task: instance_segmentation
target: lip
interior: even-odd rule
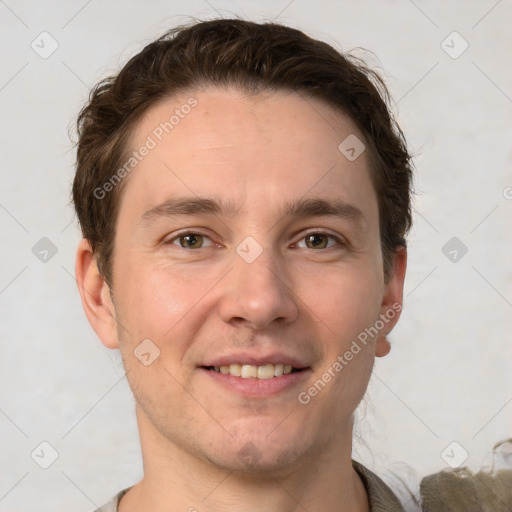
[[[203,372],[214,382],[222,386],[226,389],[233,391],[246,397],[259,398],[272,397],[289,390],[302,382],[309,377],[311,370],[308,366],[300,371],[268,379],[248,378],[244,378],[213,371],[203,367],[197,368]]]
[[[201,364],[200,367],[217,366],[228,366],[231,364],[245,364],[257,366],[261,366],[267,364],[281,364],[290,365],[297,369],[302,369],[310,367],[305,361],[301,361],[300,358],[282,353],[278,352],[271,352],[255,354],[248,352],[237,352],[236,354],[232,354],[221,356]]]

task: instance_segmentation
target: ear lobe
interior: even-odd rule
[[[402,310],[403,296],[403,291],[407,262],[407,251],[405,247],[401,247],[395,251],[393,259],[393,265],[390,273],[390,277],[385,286],[380,312],[380,318],[384,324],[376,342],[376,350],[375,354],[378,358],[387,355],[390,351],[391,347],[387,337],[398,321]]]
[[[391,347],[390,343],[385,334],[380,334],[377,339],[376,344],[375,353],[376,357],[383,357],[390,353]]]
[[[79,244],[77,249],[75,266],[76,280],[81,298],[82,304],[89,323],[105,346],[113,349],[119,346],[116,327],[115,312],[114,306],[110,297],[110,289],[104,278],[100,273],[90,244],[88,240],[82,239]]]

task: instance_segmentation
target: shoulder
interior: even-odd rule
[[[110,501],[94,511],[95,512],[117,512],[118,510],[118,506],[119,502],[122,497],[128,490],[129,489],[124,489],[115,495]]]
[[[481,471],[474,473],[467,467],[452,469],[445,469],[439,472],[426,476],[421,480],[420,489],[423,510],[431,512],[449,511],[488,510],[495,512],[504,512],[512,510],[510,506],[512,502],[512,469],[500,469],[496,471]]]
[[[352,459],[352,465],[360,477],[365,487],[368,497],[371,512],[405,512],[399,500],[387,484],[379,477],[360,463]]]

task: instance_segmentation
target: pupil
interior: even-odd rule
[[[321,245],[325,245],[325,235],[317,234],[313,234],[308,236],[308,241],[312,246],[316,247]]]
[[[197,245],[200,240],[200,236],[195,235],[191,234],[193,235],[186,235],[181,238],[183,238],[183,242],[181,245],[184,247],[193,247]]]

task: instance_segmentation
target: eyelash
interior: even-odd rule
[[[173,242],[178,240],[182,237],[189,235],[198,235],[204,238],[208,238],[209,239],[213,242],[209,236],[199,231],[185,231],[175,235],[167,240],[165,242],[166,245],[177,245],[179,248],[184,249],[188,249],[177,244],[173,244],[175,243]]]
[[[307,236],[315,234],[324,235],[336,241],[337,245],[341,246],[345,246],[348,244],[341,239],[340,238],[329,231],[322,229],[318,229],[314,230],[311,230],[307,232],[302,235],[299,241],[303,241]],[[327,249],[334,248],[332,247],[327,247],[323,250]]]
[[[315,234],[324,235],[336,241],[337,245],[344,246],[348,244],[329,231],[322,229],[315,229],[307,232],[303,234],[299,240],[299,242],[304,240],[307,236]],[[174,242],[187,235],[198,235],[204,238],[208,238],[214,244],[213,240],[207,235],[199,231],[185,231],[175,235],[164,242],[167,245],[177,245],[179,248],[186,249],[188,248],[182,246],[178,244],[174,244]],[[329,249],[334,247],[330,246],[323,249]],[[204,248],[203,246],[198,249]],[[195,249],[187,249],[190,250],[194,250]]]

